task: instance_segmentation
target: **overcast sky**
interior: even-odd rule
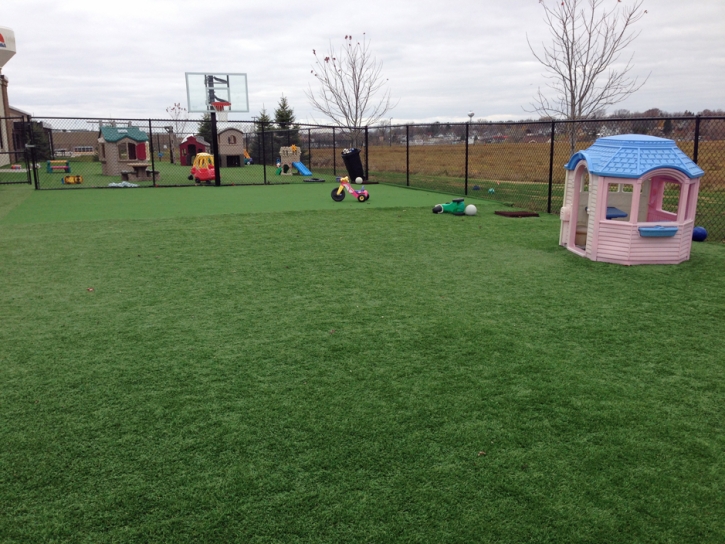
[[[389,114],[394,123],[413,121],[464,121],[469,110],[475,111],[475,119],[505,120],[531,117],[525,112],[538,86],[544,85],[542,70],[527,47],[527,35],[534,45],[549,40],[539,0],[347,1],[214,0],[210,2],[179,0],[1,0],[0,25],[14,29],[18,52],[2,70],[10,81],[10,104],[36,115],[166,118],[166,108],[176,102],[186,103],[184,72],[239,72],[248,74],[250,112],[233,118],[252,119],[264,106],[271,115],[283,93],[288,99],[299,121],[325,121],[311,109],[304,91],[316,82],[310,72],[314,58],[311,50],[323,51],[332,43],[339,46],[347,33],[356,38],[366,34],[399,105]],[[725,108],[725,0],[645,0],[646,15],[636,28],[642,32],[632,47],[636,75],[650,78],[640,91],[616,107],[642,111],[654,107],[670,112]]]

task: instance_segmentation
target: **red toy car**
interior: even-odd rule
[[[206,184],[210,184],[215,178],[215,173],[214,160],[212,155],[207,153],[200,153],[196,155],[191,171],[191,175],[187,178],[194,181],[198,184],[202,182],[206,182]]]

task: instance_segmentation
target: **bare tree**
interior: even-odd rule
[[[313,49],[315,60],[311,72],[319,83],[319,88],[315,93],[311,86],[306,94],[313,108],[321,113],[335,125],[349,129],[353,147],[358,145],[362,127],[372,125],[385,116],[394,106],[391,101],[390,89],[383,89],[388,81],[382,75],[382,62],[378,62],[370,50],[369,43],[364,33],[362,41],[353,43],[353,37],[349,35],[345,36],[345,44],[338,50],[330,43],[328,54],[318,56],[317,52]]]
[[[556,97],[549,99],[539,87],[530,111],[548,117],[562,117],[569,120],[587,119],[607,107],[620,102],[641,88],[650,76],[640,83],[637,77],[630,77],[634,53],[624,64],[617,64],[621,54],[640,34],[632,31],[632,26],[648,12],[641,9],[643,0],[634,0],[625,4],[619,0],[609,9],[603,6],[605,0],[553,0],[551,5],[548,0],[538,0],[544,10],[544,19],[550,30],[552,40],[549,46],[542,44],[542,52],[536,52],[527,37],[527,41],[534,56],[544,67],[548,85]],[[576,148],[576,127],[573,123],[569,129],[571,152]]]
[[[174,103],[174,105],[166,108],[166,111],[170,117],[173,129],[173,133],[178,137],[183,138],[186,134],[187,123],[189,122],[187,109],[183,107],[180,103]]]

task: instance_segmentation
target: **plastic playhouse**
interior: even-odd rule
[[[296,169],[301,175],[309,176],[313,173],[301,162],[301,148],[293,144],[291,147],[280,147],[280,158],[277,165],[276,175],[293,175],[292,168]]]
[[[567,171],[564,192],[564,202],[560,214],[561,223],[559,243],[576,254],[593,260],[627,265],[644,264],[676,264],[689,260],[700,180],[705,173],[678,148],[673,140],[641,135],[621,135],[597,139],[592,146],[573,155],[565,167]]]

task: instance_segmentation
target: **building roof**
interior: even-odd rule
[[[210,145],[202,136],[198,135],[186,135],[188,136],[184,137],[181,143],[183,144],[187,142],[188,140],[193,139],[198,143],[202,144],[203,145],[208,146]]]
[[[566,170],[574,170],[577,164],[582,160],[586,160],[589,172],[602,176],[637,179],[641,177],[648,172],[660,168],[670,168],[680,171],[692,179],[702,177],[705,173],[686,154],[679,149],[673,140],[650,136],[630,134],[598,138],[593,145],[587,149],[574,154],[565,166]]]
[[[233,127],[228,127],[218,131],[218,134],[221,134],[228,131],[234,131],[244,134],[244,131],[240,128],[235,127],[231,126]]]
[[[106,142],[117,142],[124,138],[129,138],[138,142],[144,142],[148,141],[148,137],[146,133],[141,130],[137,127],[124,127],[102,126],[100,130],[101,135]]]

